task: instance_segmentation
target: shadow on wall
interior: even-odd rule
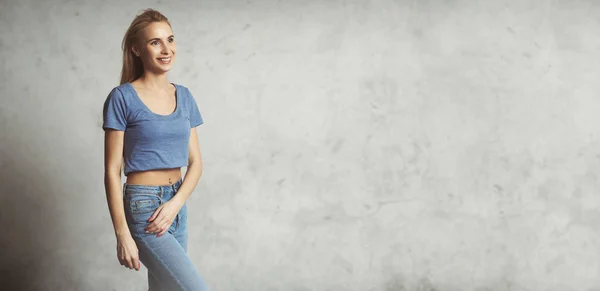
[[[57,290],[60,285],[64,286],[75,278],[68,278],[70,269],[62,270],[61,257],[55,252],[53,246],[61,245],[60,236],[60,211],[55,202],[60,184],[54,185],[50,178],[53,172],[44,163],[40,163],[38,157],[48,154],[34,150],[31,144],[22,140],[22,131],[29,131],[21,127],[18,133],[3,133],[3,135],[17,137],[4,139],[1,146],[2,153],[0,183],[2,193],[0,200],[2,207],[0,214],[0,223],[2,230],[0,237],[0,282],[2,282],[1,290]]]

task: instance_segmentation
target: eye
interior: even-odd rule
[[[174,42],[174,38],[170,38],[169,41],[169,42],[173,43],[171,42]]]
[[[150,43],[152,44],[150,45],[152,45],[158,44],[158,41],[154,41]]]

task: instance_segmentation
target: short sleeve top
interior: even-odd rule
[[[112,129],[124,131],[124,143],[123,154],[125,167],[124,172],[126,176],[131,172],[183,167],[188,165],[190,129],[205,123],[196,102],[189,89],[184,86],[172,83],[176,90],[176,101],[177,105],[175,111],[168,115],[162,115],[152,112],[141,100],[131,83],[125,83],[112,89],[105,100],[103,108],[103,130]]]

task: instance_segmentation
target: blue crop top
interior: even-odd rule
[[[124,131],[124,145],[123,149],[124,165],[124,172],[126,177],[130,172],[183,167],[188,165],[190,129],[204,123],[194,98],[187,87],[173,83],[176,89],[176,108],[174,112],[168,115],[162,115],[154,113],[143,103],[130,83],[125,83],[112,89],[104,102],[103,111],[103,130],[109,128]]]

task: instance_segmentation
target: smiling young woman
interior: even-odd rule
[[[104,180],[107,200],[117,240],[117,257],[122,266],[139,271],[142,262],[147,268],[149,290],[209,290],[187,253],[187,199],[195,188],[202,173],[201,155],[195,128],[204,123],[195,100],[188,88],[168,81],[167,74],[176,59],[175,37],[168,19],[158,11],[147,8],[133,20],[123,39],[123,63],[120,85],[112,89],[105,100],[103,108],[103,129],[105,133]],[[122,164],[127,178],[125,183],[121,184]],[[185,166],[187,170],[184,179],[180,169]]]

